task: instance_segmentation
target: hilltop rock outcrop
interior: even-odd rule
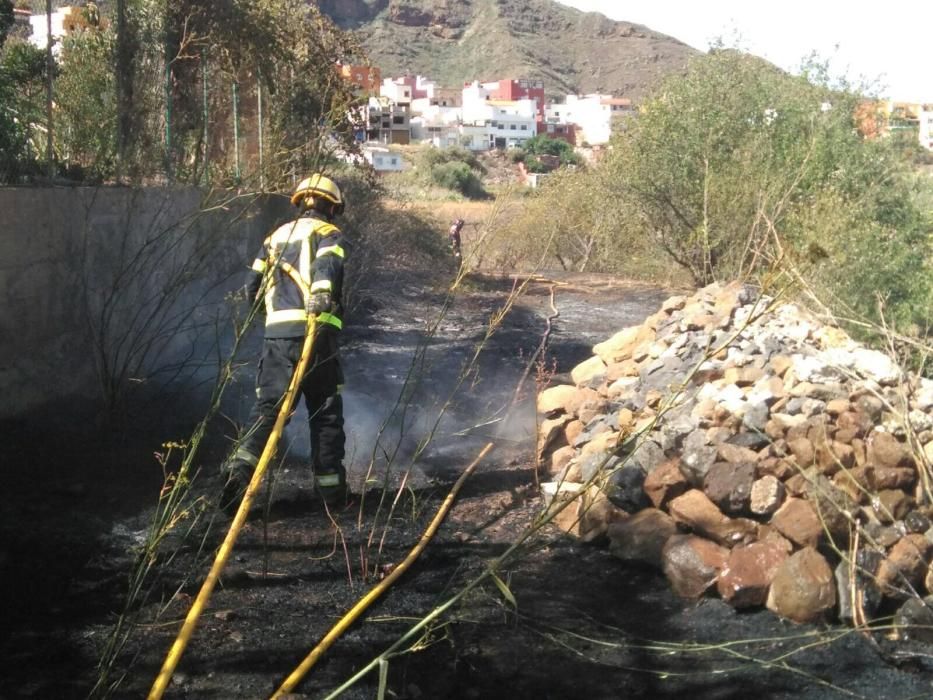
[[[574,384],[549,387],[538,396],[541,431],[538,460],[553,481],[544,488],[571,500],[558,523],[578,535],[585,521],[586,540],[608,537],[615,556],[659,566],[679,594],[694,597],[715,592],[735,607],[763,605],[794,621],[810,621],[833,615],[848,621],[869,619],[885,606],[892,611],[906,601],[913,605],[933,591],[933,539],[930,458],[933,454],[933,382],[906,374],[887,354],[867,348],[793,304],[776,302],[745,285],[706,286],[691,297],[673,296],[640,325],[624,329],[593,348],[594,354],[571,371]],[[584,505],[600,500],[593,491],[606,495],[597,516]],[[914,619],[907,610],[898,619]]]

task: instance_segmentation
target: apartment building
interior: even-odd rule
[[[366,117],[365,133],[367,141],[389,144],[409,144],[411,140],[410,107],[409,103],[395,104],[390,98],[383,96],[369,98]]]
[[[487,150],[493,148],[510,148],[519,147],[537,134],[537,100],[529,98],[514,100],[495,99],[489,89],[475,80],[462,89],[462,143],[472,150]]]
[[[609,140],[614,130],[623,128],[625,119],[633,115],[634,111],[631,100],[603,94],[568,95],[564,104],[553,104],[547,107],[545,119],[546,124],[575,124],[575,137],[578,145],[605,145]]]

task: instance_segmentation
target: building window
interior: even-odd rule
[[[383,158],[381,156],[377,156],[376,158],[375,156],[375,165],[380,166],[382,166],[383,162]]]
[[[527,129],[527,125],[523,124],[520,127],[521,130],[526,131]]]
[[[396,166],[397,166],[398,162],[398,160],[396,157],[392,157],[391,160],[391,165]]]
[[[404,117],[402,116],[394,116],[392,122],[393,120],[393,124],[399,125],[404,123]]]
[[[516,130],[516,126],[515,124],[511,124],[510,126],[510,130]]]

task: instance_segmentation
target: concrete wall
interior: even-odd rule
[[[195,188],[0,188],[0,397],[0,419],[37,411],[44,405],[75,396],[101,402],[121,390],[213,377],[218,349],[227,348],[232,337],[230,302],[224,298],[237,287],[264,235],[291,214],[286,198],[245,198],[224,191],[208,199]]]

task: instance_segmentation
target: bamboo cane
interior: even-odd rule
[[[194,631],[200,616],[223,570],[242,527],[246,520],[249,509],[258,490],[265,472],[275,452],[279,440],[293,406],[303,376],[313,349],[315,325],[314,315],[309,317],[302,353],[286,392],[275,423],[256,468],[228,532],[216,555],[214,562],[178,634],[148,695],[148,700],[160,700]]]
[[[290,693],[327,650],[368,607],[404,573],[417,558],[433,537],[450,508],[460,489],[481,461],[493,447],[493,442],[486,444],[453,486],[419,541],[402,562],[384,579],[354,605],[330,630],[318,644],[286,679],[269,700],[279,700],[285,695]]]

